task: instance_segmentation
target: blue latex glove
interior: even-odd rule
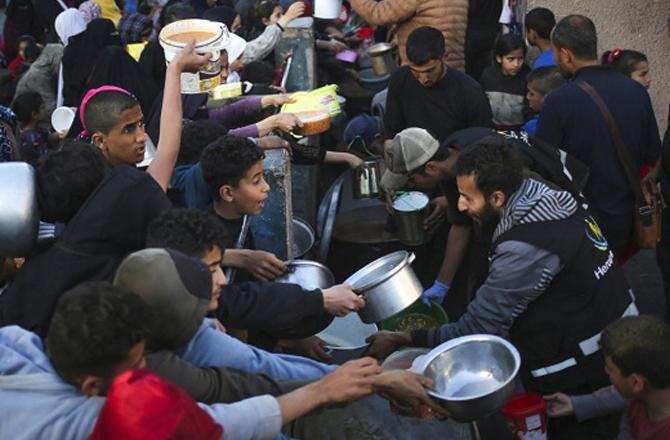
[[[431,300],[439,304],[442,304],[450,288],[450,286],[435,279],[434,285],[422,293],[422,302],[426,305],[430,307],[431,305]]]

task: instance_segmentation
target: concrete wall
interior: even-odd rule
[[[670,103],[670,54],[667,21],[670,16],[670,0],[543,0],[528,0],[527,5],[528,10],[540,6],[550,8],[556,15],[557,19],[570,14],[582,14],[592,19],[596,26],[599,38],[599,53],[615,47],[638,50],[646,54],[651,66],[652,84],[649,90],[659,124],[659,128],[662,134],[667,126],[668,107]]]

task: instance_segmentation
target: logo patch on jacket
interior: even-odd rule
[[[606,239],[602,233],[600,228],[596,222],[592,217],[587,217],[585,220],[586,225],[585,228],[585,233],[587,237],[593,244],[595,248],[601,251],[606,251],[609,247]]]

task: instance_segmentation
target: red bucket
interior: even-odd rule
[[[524,392],[514,395],[501,410],[508,420],[511,431],[520,439],[529,440],[546,440],[547,422],[546,409],[546,405],[542,397],[536,394]]]

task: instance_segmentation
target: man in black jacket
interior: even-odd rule
[[[383,355],[399,347],[408,345],[433,347],[453,338],[478,333],[506,335],[519,350],[522,360],[520,375],[527,390],[544,394],[566,390],[570,393],[590,393],[608,383],[598,343],[601,330],[621,316],[638,315],[633,294],[614,259],[614,255],[596,223],[569,192],[553,189],[540,181],[523,177],[521,163],[507,140],[493,137],[484,139],[462,151],[454,167],[460,196],[458,204],[460,210],[468,212],[476,223],[495,226],[487,277],[463,316],[457,321],[435,329],[423,329],[408,333],[381,332],[374,336],[370,354]],[[548,435],[553,439],[611,438],[617,427],[599,419],[584,424],[569,417],[551,420]]]

